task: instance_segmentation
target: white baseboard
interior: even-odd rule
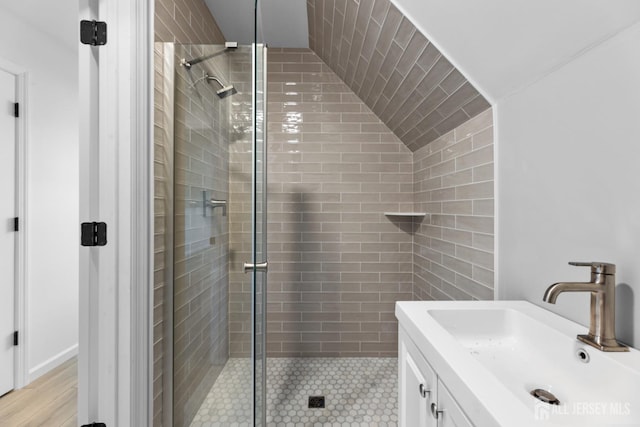
[[[63,363],[74,357],[78,355],[78,344],[76,344],[61,352],[42,363],[30,369],[28,373],[27,384],[29,384],[41,376],[45,374],[55,368],[59,366]]]

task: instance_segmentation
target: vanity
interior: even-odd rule
[[[395,313],[399,321],[399,425],[403,427],[434,426],[520,427],[531,426],[640,426],[640,352],[632,348],[624,352],[603,352],[578,340],[576,336],[585,332],[585,327],[528,302],[519,301],[417,301],[397,303]]]

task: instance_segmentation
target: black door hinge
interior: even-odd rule
[[[20,116],[20,112],[19,103],[14,103],[14,117],[19,118]]]
[[[19,231],[19,219],[20,218],[16,217],[14,219],[14,231],[17,232]]]
[[[104,423],[95,423],[94,421],[94,423],[82,425],[81,427],[106,427],[106,424]]]
[[[80,40],[82,44],[86,44],[94,46],[99,46],[107,44],[107,26],[106,22],[98,21],[94,20],[90,21],[86,20],[82,20],[80,24]]]
[[[18,337],[18,331],[15,331],[13,337],[13,345],[16,346],[17,346],[19,342]]]
[[[81,246],[105,246],[107,243],[107,224],[103,222],[89,222],[81,224]]]

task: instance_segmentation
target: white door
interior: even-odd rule
[[[14,104],[16,100],[16,77],[0,69],[0,396],[14,389],[14,355],[13,334],[15,329],[14,318],[15,262],[15,242],[14,219],[16,215],[16,196],[15,192],[16,166],[16,119],[14,113]]]

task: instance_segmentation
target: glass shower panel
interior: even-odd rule
[[[230,155],[238,126],[251,133],[250,127],[232,122],[237,102],[233,97],[244,94],[238,92],[251,86],[250,73],[233,73],[236,62],[251,61],[251,48],[226,49],[224,45],[176,45],[174,60],[174,192],[173,357],[173,426],[189,426],[196,417],[214,417],[216,410],[205,406],[212,399],[215,386],[223,371],[227,367],[232,349],[232,331],[239,325],[250,323],[249,310],[238,309],[230,299],[230,274],[234,266],[231,255],[231,213],[238,210],[230,193],[231,169]],[[252,389],[246,383],[237,387],[234,399],[239,408],[251,407]],[[226,414],[225,422],[246,422],[252,418],[249,410],[239,410],[231,415]],[[250,359],[246,354],[247,365]]]
[[[266,410],[266,335],[266,209],[266,48],[262,45],[227,47],[223,45],[183,45],[166,43],[163,47],[163,67],[159,68],[163,85],[156,107],[164,110],[161,132],[156,133],[166,152],[156,153],[173,165],[165,181],[158,183],[166,195],[157,205],[163,205],[163,200],[174,200],[166,208],[166,214],[174,220],[167,222],[167,230],[174,238],[166,246],[172,257],[165,257],[171,267],[167,319],[172,328],[165,333],[170,346],[164,351],[172,369],[164,393],[171,409],[168,416],[176,427],[188,426],[203,421],[225,425],[264,425]]]
[[[266,67],[267,47],[261,44],[255,44],[253,50],[254,57],[253,66],[253,76],[254,86],[253,95],[254,126],[253,173],[253,243],[252,275],[253,291],[253,352],[254,418],[254,426],[260,426],[265,425],[266,417],[266,319],[267,287],[267,155],[267,90]]]

